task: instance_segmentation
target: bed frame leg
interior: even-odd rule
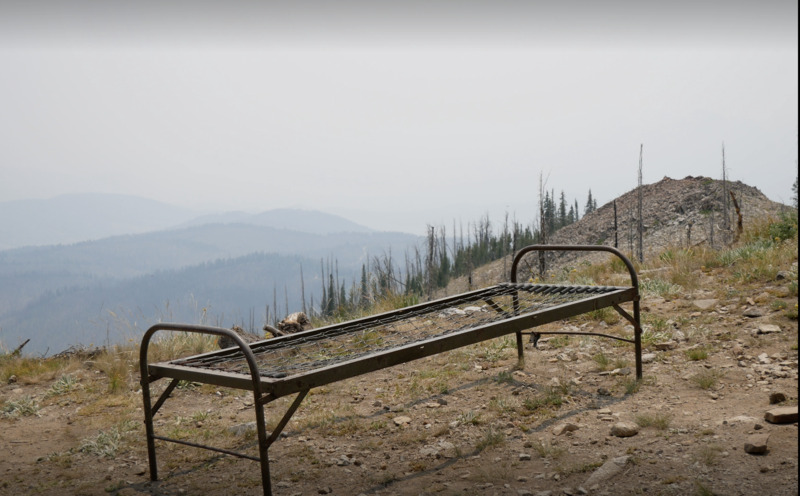
[[[153,412],[151,408],[151,402],[149,381],[143,377],[141,381],[143,400],[143,404],[145,419],[146,438],[149,464],[149,473],[151,481],[157,481],[158,479],[155,445],[153,422]]]
[[[516,340],[518,355],[518,362],[517,366],[519,369],[523,369],[525,364],[524,355],[524,348],[522,332],[517,330],[516,335]]]
[[[636,376],[637,380],[641,380],[643,377],[642,354],[642,345],[641,338],[642,332],[640,316],[640,303],[638,299],[633,302],[634,320],[634,342],[635,350]]]
[[[269,467],[268,444],[264,414],[264,405],[256,397],[255,405],[256,421],[259,449],[260,463],[262,483],[264,496],[272,496],[270,472]]]

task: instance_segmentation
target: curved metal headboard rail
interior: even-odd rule
[[[637,295],[639,291],[639,286],[638,277],[632,263],[624,254],[614,247],[599,245],[530,245],[523,248],[515,255],[511,268],[511,283],[517,283],[517,268],[524,255],[532,251],[587,251],[608,252],[613,254],[620,258],[627,268],[631,279],[631,285],[636,289]]]
[[[257,396],[261,396],[261,385],[259,372],[256,360],[251,348],[234,331],[227,329],[218,327],[173,323],[161,323],[151,326],[143,336],[140,349],[140,370],[143,378],[149,374],[147,367],[148,362],[147,358],[149,345],[151,339],[154,334],[159,331],[188,332],[221,336],[226,336],[235,342],[241,350],[249,367],[253,384],[253,391]]]

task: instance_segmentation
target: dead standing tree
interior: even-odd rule
[[[540,243],[543,245],[547,244],[547,228],[545,212],[545,181],[541,172],[540,171],[539,192],[539,207],[540,229]],[[539,276],[541,280],[545,280],[546,270],[546,260],[544,251],[538,251],[539,271]]]
[[[731,234],[729,205],[728,196],[729,188],[728,190],[727,173],[725,159],[725,147],[723,141],[722,146],[722,213],[723,217],[722,222],[722,228],[724,233],[722,242],[726,243],[730,242]]]
[[[642,174],[643,144],[640,144],[640,151],[638,173],[638,206],[637,217],[638,215],[637,224],[637,256],[640,263],[644,263],[643,244],[643,195]]]

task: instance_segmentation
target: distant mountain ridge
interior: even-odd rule
[[[317,234],[344,233],[358,233],[375,232],[374,230],[350,221],[339,216],[313,211],[294,209],[275,209],[255,214],[251,214],[243,212],[231,212],[197,217],[176,227],[189,227],[207,224],[245,224]]]
[[[113,194],[70,194],[42,200],[23,200],[0,202],[0,251],[24,247],[79,243],[115,236],[137,234],[186,227],[194,227],[206,224],[243,224],[317,234],[325,234],[345,232],[366,233],[375,231],[338,216],[317,211],[294,209],[274,209],[255,214],[236,212],[202,215],[193,210],[139,197]]]
[[[324,261],[335,266],[337,279],[350,286],[361,273],[361,265],[387,252],[402,252],[419,243],[418,235],[374,231],[337,216],[311,211],[284,209],[254,214],[237,213],[208,216],[182,221],[183,227],[108,236],[80,242],[18,247],[0,251],[0,344],[12,347],[31,337],[26,353],[58,352],[73,344],[119,343],[125,333],[162,319],[197,322],[200,307],[207,309],[209,322],[230,325],[257,313],[260,327],[268,303],[276,316],[276,293],[282,311],[301,309],[303,291],[307,302],[314,298],[319,302],[322,289],[320,264]],[[119,209],[120,217],[130,220],[131,206],[139,213],[148,204],[152,215],[163,206],[123,197],[124,208]],[[69,218],[77,212],[86,212],[86,204],[78,208],[66,208],[59,218]],[[107,212],[92,217],[107,222],[115,208],[106,207]],[[52,221],[47,214],[38,229]]]
[[[124,195],[91,193],[64,195],[49,199],[35,199],[0,202],[0,250],[29,246],[73,243],[117,235],[138,233],[163,229],[187,221],[197,215],[191,210],[137,197]]]

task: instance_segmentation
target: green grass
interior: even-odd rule
[[[99,432],[96,436],[84,440],[79,447],[78,451],[101,457],[114,459],[123,442],[136,430],[136,424],[130,420],[126,420],[107,430]]]
[[[693,383],[702,389],[706,390],[715,387],[718,382],[718,380],[722,377],[722,373],[717,371],[711,370],[704,370],[689,378]]]
[[[669,297],[675,297],[679,295],[683,288],[679,285],[661,278],[655,278],[653,279],[644,279],[640,285],[640,289],[644,296],[656,296],[668,298]]]
[[[68,374],[63,374],[51,386],[45,396],[57,396],[69,393],[80,389],[80,385],[78,380],[75,376]]]
[[[489,427],[484,433],[483,437],[478,441],[475,447],[479,451],[483,451],[484,449],[502,444],[505,442],[505,437],[502,432],[498,431],[491,427]]]
[[[17,400],[10,400],[5,402],[0,409],[3,417],[10,418],[14,418],[32,416],[39,416],[39,404],[30,396],[26,395]]]
[[[687,357],[690,361],[695,361],[704,360],[708,358],[708,351],[704,348],[698,346],[697,348],[687,349],[685,353]]]
[[[482,423],[481,415],[472,410],[460,413],[457,419],[459,423],[466,425],[478,425]]]
[[[652,427],[662,431],[668,429],[671,421],[671,415],[659,412],[654,414],[646,413],[635,415],[635,422],[642,428]]]
[[[592,356],[593,361],[595,362],[599,371],[605,371],[610,369],[611,365],[611,361],[608,356],[601,352]]]
[[[565,452],[564,448],[554,445],[548,440],[542,440],[540,439],[531,444],[533,448],[541,458],[546,458],[557,459],[561,457]]]

